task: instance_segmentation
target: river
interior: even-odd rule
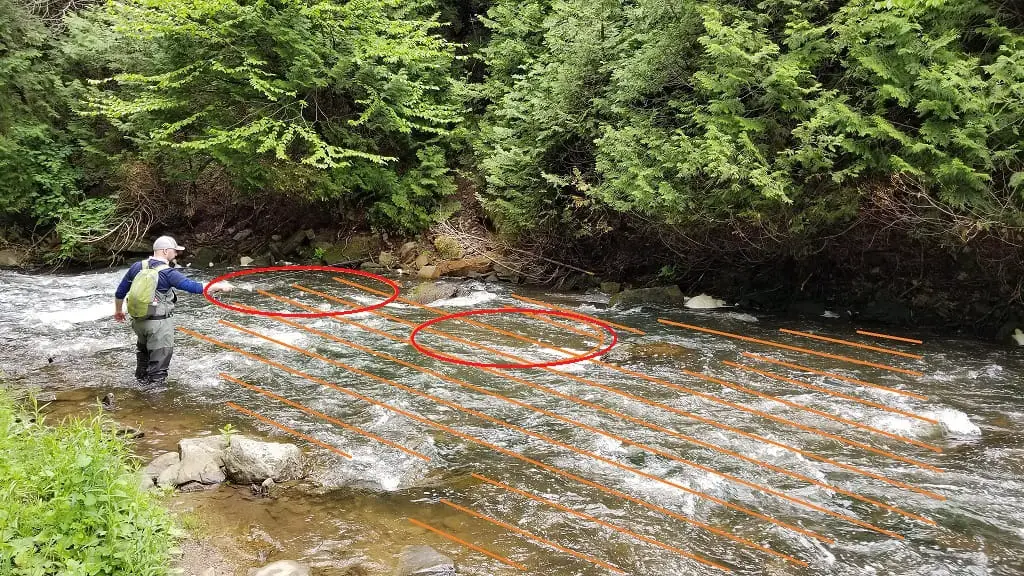
[[[124,269],[76,275],[28,275],[0,270],[0,368],[16,386],[110,390],[167,414],[186,413],[264,436],[278,429],[232,409],[229,402],[340,450],[351,458],[293,437],[317,462],[315,480],[330,488],[316,500],[316,538],[301,538],[308,507],[278,521],[293,531],[292,551],[317,565],[340,567],[353,558],[364,558],[373,573],[389,574],[395,553],[405,544],[427,543],[456,559],[460,575],[506,575],[523,571],[428,531],[425,524],[478,546],[537,575],[666,574],[983,575],[1024,574],[1024,359],[1019,350],[928,333],[897,335],[923,340],[921,345],[858,335],[850,323],[823,319],[819,323],[754,316],[726,309],[609,308],[607,295],[516,292],[511,285],[470,282],[462,296],[432,304],[447,313],[486,308],[533,306],[512,297],[517,293],[643,332],[616,329],[618,344],[603,363],[583,362],[545,369],[487,370],[430,359],[408,345],[409,328],[438,314],[397,301],[377,311],[337,317],[279,319],[224,310],[198,296],[182,295],[177,315],[180,332],[167,390],[137,392],[131,373],[134,357],[132,330],[113,321],[111,295]],[[441,352],[475,362],[550,361],[566,357],[539,344],[583,354],[601,344],[583,333],[589,325],[551,316],[546,324],[535,317],[507,313],[467,318],[496,326],[504,333],[452,320],[431,326],[451,336],[421,331],[417,341]],[[277,312],[338,311],[346,306],[321,294],[371,306],[383,297],[333,280],[330,274],[309,272],[244,277],[225,302]],[[779,331],[799,331],[903,353],[860,348]],[[375,290],[390,290],[368,278],[346,277]],[[305,309],[268,297],[266,292],[304,303]],[[331,424],[310,411],[331,417],[353,429]]]

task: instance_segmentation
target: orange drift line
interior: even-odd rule
[[[899,456],[877,449],[865,444],[851,440],[811,427],[752,408],[716,397],[681,385],[618,366],[594,360],[595,364],[608,367],[672,389],[690,394],[706,400],[766,418],[848,444],[913,464],[937,472],[942,473],[940,469],[921,462]],[[565,353],[563,349],[540,344]],[[475,321],[465,321],[468,323],[477,325],[482,324]],[[760,393],[744,389],[755,395],[760,395]],[[814,409],[801,407],[809,411],[814,411]],[[697,374],[685,371],[684,372],[691,375]],[[730,383],[730,387],[739,386]],[[697,378],[704,378],[698,374]]]
[[[279,423],[273,420],[246,409],[230,401],[225,403],[229,407],[259,420],[263,422],[274,426],[287,433],[334,452],[348,459],[352,459],[352,456],[335,447]]]
[[[857,447],[881,455],[939,473],[943,473],[941,469],[926,463],[896,455],[869,445],[815,428],[806,426],[793,421],[784,419],[765,413],[771,420],[782,421],[806,431],[852,446]],[[782,401],[778,399],[705,374],[684,370],[684,374],[703,380],[747,392],[766,399]]]
[[[880,338],[915,344],[923,344],[923,341],[915,339],[893,336],[884,334],[865,331],[860,330],[856,330],[856,333],[862,335]]]
[[[427,456],[402,446],[356,426],[338,420],[324,413],[314,410],[303,405],[221,372],[221,377],[263,395],[294,407],[306,413],[324,420],[342,428],[355,432],[413,456],[429,462],[431,459]]]
[[[472,473],[473,477],[508,491],[547,505],[557,509],[637,539],[694,560],[711,567],[728,572],[732,572],[728,567],[705,559],[678,548],[618,526],[536,495],[524,491],[476,473]]]
[[[538,300],[533,299],[514,294],[510,295],[514,299],[540,306],[556,310],[572,312],[577,314],[581,314],[576,311]],[[646,333],[641,330],[627,326],[607,321],[608,320],[599,319],[600,321],[620,329],[639,335],[645,335]],[[592,318],[592,316],[587,316]]]
[[[452,435],[485,447],[543,469],[555,475],[567,478],[653,510],[686,523],[706,530],[715,534],[807,568],[807,563],[744,538],[654,504],[600,484],[569,472],[480,439],[413,413],[373,399],[369,397],[277,362],[186,328],[178,327],[179,331],[216,346],[233,351],[251,359],[261,362],[302,378],[394,412]],[[387,379],[337,362],[348,371],[389,384],[394,383]],[[316,354],[315,357],[331,362],[335,361]],[[289,345],[270,339],[274,342],[284,346]]]
[[[680,323],[659,318],[658,322],[664,324],[731,338],[754,343],[818,356],[860,365],[872,367],[917,377],[924,376],[922,372],[908,370],[891,366],[864,361],[852,358],[779,343],[771,341],[758,339],[721,331]]]
[[[729,382],[723,385],[766,399],[778,402],[787,406],[821,416],[827,419],[856,427],[899,441],[924,448],[939,453],[943,452],[941,448],[915,439],[909,438],[841,417],[775,396],[761,393],[747,387]],[[780,376],[765,372],[728,361],[722,361],[726,365],[758,373],[763,375],[788,381],[791,380]]]
[[[812,384],[780,375],[772,372],[760,370],[750,366],[733,362],[725,361],[724,364],[740,369],[760,374],[764,376],[828,394],[836,397],[845,399],[893,413],[908,417],[917,419],[932,424],[938,424],[935,420],[899,409],[869,400],[850,395],[828,388],[822,387]]]
[[[731,475],[647,445],[633,441],[608,431],[597,428],[515,399],[509,398],[486,389],[413,364],[338,337],[282,318],[277,318],[281,322],[353,348],[413,369],[445,381],[515,405],[594,433],[612,438],[623,443],[690,466],[765,493],[887,535],[900,538],[898,534],[778,491]],[[697,496],[812,537],[824,542],[831,540],[815,533],[804,530],[704,493],[687,488],[670,481],[658,479],[662,482]],[[649,478],[646,474],[632,467],[626,466],[568,445],[563,445],[545,436],[524,432],[555,444]],[[345,320],[344,322],[382,336],[401,342],[401,338],[354,321]],[[312,309],[283,297],[260,291],[264,295],[271,297],[278,301]],[[505,422],[506,426],[518,428]]]
[[[445,532],[413,518],[408,518],[409,522],[419,527],[435,533],[449,540],[492,558],[512,567],[516,568],[522,571],[528,570],[524,565],[520,564],[461,539],[449,533]]]
[[[591,563],[608,569],[620,574],[627,574],[623,570],[613,565],[590,556],[565,547],[507,523],[500,521],[478,512],[458,505],[446,499],[441,499],[440,502],[453,508],[480,519],[484,520],[518,534],[524,536],[533,541],[556,549],[560,551]]]
[[[922,360],[923,356],[885,348],[872,346],[854,342],[803,332],[787,329],[780,329],[780,332],[789,334],[827,342],[845,345],[862,349],[894,355],[918,360]]]
[[[635,442],[607,431],[596,428],[521,401],[506,397],[486,389],[404,361],[389,355],[283,318],[275,318],[280,322],[375,356],[413,369],[445,381],[550,417],[585,430],[609,437],[652,453],[725,478],[746,486],[831,515],[896,538],[902,538],[900,535],[788,495],[730,475],[646,445]],[[716,497],[579,448],[525,428],[403,385],[398,385],[401,389],[444,405],[560,447],[675,488],[696,496],[816,539],[831,544],[834,540]],[[263,335],[221,319],[221,324],[257,337],[271,340]],[[355,322],[350,323],[373,333],[388,334]],[[307,355],[306,350],[288,345],[294,350]],[[288,301],[286,297],[278,301]]]
[[[683,440],[792,477],[897,513],[930,525],[935,525],[934,521],[901,509],[814,479],[804,475],[747,456],[626,414],[509,374],[504,371],[481,368],[481,370],[494,375],[581,405],[589,407],[613,416]],[[428,328],[430,332],[447,337],[459,343],[481,349],[496,355],[519,361],[523,358],[482,345],[436,329]],[[414,327],[418,324],[376,310],[374,314],[404,325]],[[331,300],[352,307],[357,307],[353,302],[323,294],[321,295]],[[370,329],[394,341],[405,341],[403,339],[388,333]],[[357,323],[338,317],[334,317],[336,321],[352,325]],[[312,310],[315,308],[295,303],[299,307]],[[302,288],[302,289],[316,294],[316,291]]]
[[[927,401],[928,397],[917,393],[905,391],[851,378],[841,375],[779,360],[764,356],[747,352],[744,352],[743,355],[750,358],[798,370],[828,377],[850,383],[877,389],[921,400]],[[937,420],[925,419],[933,424],[938,424]]]
[[[745,431],[741,429],[640,396],[629,393],[608,385],[550,368],[541,368],[547,371],[583,384],[601,389],[611,393],[726,430],[733,432],[742,436],[776,446],[812,459],[827,463],[836,467],[859,474],[939,500],[946,500],[945,496],[848,464],[843,463],[796,447]],[[526,342],[560,351],[569,354],[563,350],[553,348],[539,341],[516,334],[506,332],[496,327],[481,323],[460,318],[465,322],[475,324],[498,333],[502,333]],[[591,362],[662,384],[664,381],[614,365],[592,360]],[[295,288],[330,300],[352,305],[346,301],[305,287],[294,283]],[[385,294],[372,288],[336,277],[335,281],[359,288],[369,293]],[[401,302],[442,315],[447,312],[405,299],[399,298]]]

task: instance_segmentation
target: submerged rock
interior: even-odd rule
[[[309,565],[290,560],[282,560],[267,565],[254,571],[250,572],[251,576],[310,576],[310,569]]]
[[[625,290],[612,296],[609,303],[614,307],[632,307],[644,305],[657,304],[675,306],[684,306],[686,299],[677,285]]]
[[[456,576],[455,564],[452,559],[438,552],[430,546],[421,545],[407,546],[402,549],[394,576]]]
[[[654,342],[650,343],[630,343],[617,345],[608,353],[601,357],[603,361],[619,363],[644,360],[665,359],[690,359],[698,352],[696,350],[675,344],[663,342]]]

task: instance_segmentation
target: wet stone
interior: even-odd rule
[[[401,551],[398,565],[393,576],[456,576],[455,564],[452,559],[438,552],[430,546],[423,545],[405,546]]]

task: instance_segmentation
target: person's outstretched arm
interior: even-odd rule
[[[175,288],[194,294],[202,294],[206,285],[190,279],[178,269],[171,269],[166,273],[168,282]],[[211,293],[216,292],[224,292],[229,291],[232,287],[228,282],[222,281],[213,286],[210,290]]]

